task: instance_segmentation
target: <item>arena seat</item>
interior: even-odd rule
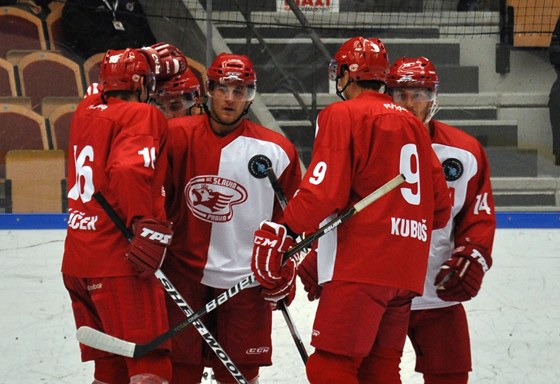
[[[0,141],[0,178],[5,178],[5,156],[8,151],[18,149],[49,149],[48,139],[46,125],[46,121],[44,117],[20,105],[6,104],[0,104],[0,137],[3,137]]]
[[[205,94],[205,86],[204,86],[206,78],[206,67],[201,63],[189,57],[187,57],[187,59],[189,67],[193,72],[196,76],[199,81],[201,86],[200,89],[202,96],[206,95]]]
[[[65,159],[63,150],[11,150],[6,155],[6,212],[19,213],[48,212],[64,212],[66,191]]]
[[[47,32],[49,47],[52,50],[56,49],[57,50],[65,51],[67,48],[64,39],[62,28],[62,10],[64,6],[64,3],[59,1],[56,1],[49,3],[50,12],[46,18],[45,23]]]
[[[77,105],[83,98],[79,97],[75,97],[69,96],[71,97],[55,96],[46,96],[41,101],[41,114],[48,120],[51,113],[60,107],[68,104],[72,104]]]
[[[101,52],[93,55],[84,61],[83,66],[83,70],[85,79],[86,87],[88,87],[91,83],[99,81],[99,75],[101,63],[104,56],[105,52]]]
[[[41,100],[45,97],[55,96],[60,97],[83,97],[84,90],[80,65],[58,53],[43,51],[37,51],[24,56],[17,64],[17,72],[19,76],[22,95],[31,97],[34,112],[41,112]]]
[[[15,72],[14,67],[11,63],[4,59],[0,57],[0,96],[16,96],[18,95],[16,82],[15,77]]]
[[[513,7],[514,11],[514,20],[513,43],[513,47],[544,47],[549,48],[553,31],[557,20],[560,15],[560,2],[548,0],[534,0],[530,1],[522,0],[507,0],[507,5]]]
[[[47,49],[45,34],[42,20],[38,16],[19,8],[11,6],[0,7],[0,42],[0,57],[5,58],[8,51],[14,49],[39,50],[43,50]]]
[[[52,141],[52,147],[56,150],[62,150],[67,154],[71,122],[74,111],[76,110],[77,104],[65,104],[60,106],[48,115],[49,126],[49,130]]]
[[[31,100],[29,97],[15,96],[0,96],[0,105],[5,104],[11,104],[21,106],[26,108],[30,110],[32,109]]]

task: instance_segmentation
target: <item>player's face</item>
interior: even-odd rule
[[[196,104],[196,100],[192,94],[184,94],[176,96],[168,97],[156,97],[154,101],[154,105],[164,114],[167,119],[189,115],[192,108]]]
[[[241,83],[224,85],[224,84],[215,85],[209,94],[211,101],[211,109],[217,119],[225,123],[232,123],[237,120],[249,105],[254,97],[254,88],[249,87]]]
[[[347,86],[349,81],[349,75],[348,71],[344,71],[344,72],[343,76],[337,79],[335,79],[336,83],[335,83],[338,92],[342,92],[342,94],[346,100],[350,99],[350,98],[347,92],[348,92]]]
[[[435,98],[434,92],[427,88],[394,88],[389,91],[395,103],[404,107],[411,112],[422,121],[424,121],[429,112],[431,105]]]

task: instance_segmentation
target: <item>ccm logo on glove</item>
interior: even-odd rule
[[[272,248],[276,248],[277,246],[278,240],[274,239],[272,239],[255,235],[254,240],[254,244],[257,245]]]

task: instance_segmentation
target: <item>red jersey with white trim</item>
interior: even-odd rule
[[[311,164],[304,176],[300,189],[285,210],[285,219],[291,229],[299,233],[319,226],[320,222],[342,212],[399,174],[403,173],[407,181],[326,235],[319,239],[318,254],[319,281],[339,280],[403,288],[422,293],[432,228],[443,227],[450,217],[450,200],[441,167],[432,149],[428,132],[414,116],[404,108],[394,104],[389,96],[367,90],[354,99],[332,104],[319,114]]]
[[[446,307],[457,303],[444,301],[437,297],[434,280],[442,264],[449,259],[454,248],[461,245],[473,244],[482,251],[486,259],[487,265],[492,265],[491,254],[496,225],[495,210],[490,177],[490,168],[486,154],[480,142],[461,130],[432,119],[430,125],[433,130],[432,147],[442,164],[447,184],[450,190],[453,204],[452,211],[452,220],[444,228],[433,231],[428,268],[426,277],[424,295],[413,299],[412,309],[424,309]]]
[[[282,212],[275,200],[274,192],[264,172],[266,168],[272,167],[288,199],[292,196],[301,180],[301,172],[297,150],[289,140],[280,134],[246,119],[235,130],[223,137],[216,135],[211,129],[208,116],[201,115],[169,119],[169,171],[166,186],[167,197],[166,206],[169,217],[174,224],[174,239],[168,250],[168,255],[163,270],[180,269],[191,278],[208,286],[227,289],[252,272],[250,267],[254,232],[263,220],[277,221],[282,219]]]
[[[132,264],[123,257],[130,244],[92,196],[96,192],[101,192],[130,229],[133,218],[144,217],[165,219],[163,182],[167,165],[166,147],[167,121],[158,109],[145,103],[129,102],[116,98],[108,98],[106,105],[99,94],[94,94],[82,100],[74,113],[70,132],[68,157],[68,203],[69,219],[62,268],[63,273],[79,277],[104,277],[132,275],[136,274]]]

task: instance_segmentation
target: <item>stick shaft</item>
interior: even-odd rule
[[[282,313],[295,344],[305,365],[308,359],[308,354],[304,344],[292,318],[284,300],[280,300],[277,304]],[[283,211],[286,208],[288,201],[276,176],[272,168],[268,168],[266,171],[267,176],[274,191],[276,197]]]
[[[202,337],[212,349],[237,382],[241,384],[248,383],[239,370],[214,337],[208,330],[203,323],[198,320],[193,322],[195,327]],[[188,319],[194,312],[187,302],[177,290],[171,282],[159,268],[155,273],[156,279],[161,283],[168,294],[178,306]],[[133,235],[122,220],[109,202],[105,198],[101,192],[96,192],[93,197],[102,207],[116,226],[123,234],[129,242],[132,241]]]
[[[361,211],[372,203],[380,198],[392,190],[405,181],[404,175],[400,174],[365,197],[342,214],[338,216],[298,243],[287,252],[285,256],[290,257],[301,251],[304,248],[310,245],[314,241],[337,227],[342,223],[346,221],[355,214]]]
[[[242,279],[231,288],[210,301],[203,307],[184,320],[146,344],[138,344],[128,343],[134,345],[134,356],[141,356],[153,350],[159,345],[172,337],[183,329],[196,321],[201,317],[212,311],[235,295],[255,282],[255,278],[253,274]],[[343,214],[339,216],[299,243],[287,253],[291,256],[308,246],[312,242],[335,228],[348,219],[354,214],[362,210],[367,206],[391,190],[395,188],[405,180],[403,176],[399,175],[389,182],[363,199]],[[127,343],[125,340],[121,342]],[[80,329],[77,333],[80,334]],[[355,208],[358,206],[359,210]]]

